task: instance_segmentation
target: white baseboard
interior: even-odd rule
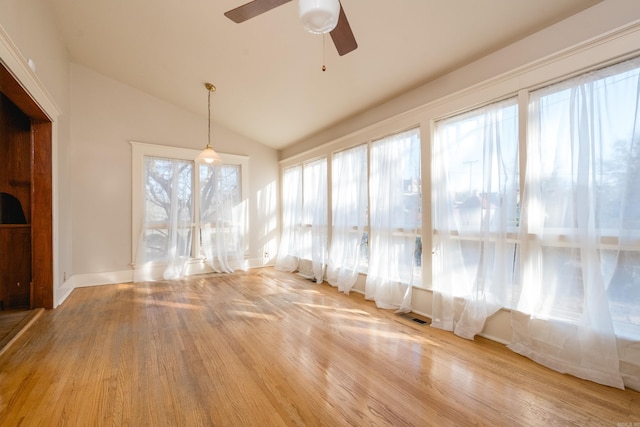
[[[125,270],[121,271],[83,274],[72,275],[56,292],[56,307],[63,303],[73,290],[77,288],[102,285],[131,282],[133,281],[133,270]]]
[[[63,303],[73,290],[77,288],[104,285],[133,282],[133,269],[125,270],[109,272],[93,273],[72,275],[61,287],[56,290],[56,295],[55,308]],[[260,268],[274,265],[274,261],[260,258],[252,258],[245,261],[245,267],[248,269]],[[194,274],[208,273],[213,271],[194,271]]]

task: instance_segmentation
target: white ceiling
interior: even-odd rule
[[[306,33],[298,22],[296,0],[240,24],[230,21],[222,13],[247,2],[240,0],[51,0],[54,14],[73,61],[186,109],[207,116],[205,82],[212,82],[218,89],[212,97],[213,122],[277,149],[294,144],[339,122],[364,111],[593,5],[601,0],[343,0],[342,4],[358,43],[358,49],[342,57],[338,56],[330,38]]]

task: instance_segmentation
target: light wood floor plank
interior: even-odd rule
[[[15,426],[311,426],[374,425],[413,426],[484,425],[491,426],[640,425],[640,392],[613,389],[551,371],[482,337],[470,342],[377,308],[357,294],[346,296],[326,284],[321,285],[271,269],[260,269],[245,273],[199,276],[180,281],[114,285],[76,289],[59,309],[46,312],[0,356],[0,425]]]

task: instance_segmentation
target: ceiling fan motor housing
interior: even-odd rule
[[[330,32],[336,27],[340,13],[340,4],[339,0],[299,0],[299,12],[300,20],[304,28],[308,31],[315,34],[322,34]]]

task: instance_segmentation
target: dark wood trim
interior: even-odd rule
[[[0,63],[0,92],[4,93],[6,96],[28,116],[33,119],[44,121],[49,121],[50,119],[46,114],[21,85],[10,71],[6,69],[4,65]]]
[[[48,121],[40,121],[32,120],[31,128],[32,140],[32,210],[32,216],[31,220],[32,228],[32,274],[34,290],[34,299],[31,303],[33,307],[53,308],[53,271],[52,188],[52,149],[51,145],[52,135],[52,123]]]

